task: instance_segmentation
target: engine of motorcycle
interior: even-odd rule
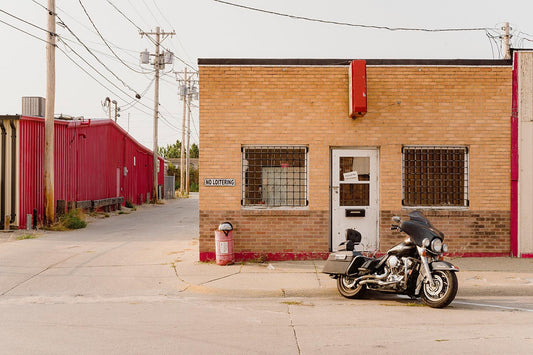
[[[396,256],[392,255],[387,259],[386,264],[390,272],[386,280],[388,282],[395,288],[399,285],[404,278],[404,265],[403,261]]]

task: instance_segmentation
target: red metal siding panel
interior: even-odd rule
[[[31,214],[34,208],[37,209],[38,216],[42,216],[44,209],[43,163],[44,145],[44,123],[34,119],[28,119],[20,118],[20,149],[20,161],[19,168],[20,182],[19,225],[24,227],[26,223],[26,215]]]
[[[75,121],[69,122],[56,120],[54,132],[54,179],[56,200],[77,201],[102,199],[120,196],[134,203],[142,203],[140,196],[146,202],[146,195],[152,191],[152,152],[137,142],[115,123],[109,120],[86,122]],[[20,121],[20,180],[19,227],[26,226],[26,215],[37,209],[38,223],[42,222],[44,210],[43,162],[44,146],[44,119],[23,116]],[[164,166],[163,159],[159,158],[160,170],[157,183],[164,184]]]

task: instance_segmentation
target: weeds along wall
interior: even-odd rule
[[[137,142],[115,123],[110,120],[75,121],[55,120],[54,139],[54,168],[55,200],[78,201],[94,200],[122,196],[124,200],[137,204],[145,202],[152,190],[152,152]],[[44,159],[44,120],[40,118],[22,116],[19,121],[18,148],[18,157],[19,179],[18,183],[19,205],[18,224],[20,228],[26,227],[26,215],[37,209],[38,221],[42,220],[44,209],[43,163]],[[164,185],[164,162],[159,158],[158,185]]]
[[[426,209],[426,213],[435,225],[446,233],[450,250],[465,255],[507,255],[509,250],[510,206],[510,127],[512,84],[512,66],[497,61],[478,64],[471,62],[436,61],[430,65],[415,61],[403,64],[367,66],[368,112],[362,117],[351,119],[348,112],[348,95],[349,91],[348,60],[337,64],[290,65],[279,61],[200,60],[200,246],[200,260],[209,260],[215,256],[214,231],[220,222],[227,220],[234,224],[236,258],[251,258],[263,255],[280,259],[322,257],[330,250],[330,217],[331,147],[371,147],[379,149],[379,249],[384,252],[400,238],[389,230],[391,215],[406,216],[409,210],[402,205],[402,147],[406,145],[454,145],[467,146],[469,150],[469,205],[463,208]],[[242,171],[241,148],[247,145],[302,145],[308,147],[308,207],[296,209],[249,209],[242,206]],[[204,186],[205,178],[234,178],[235,187]]]

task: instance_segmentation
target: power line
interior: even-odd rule
[[[114,95],[118,97],[120,97],[120,95],[119,95],[112,90],[110,89],[104,84],[96,78],[84,68],[75,60],[62,48],[58,46],[57,48],[73,63],[81,70],[99,84]],[[59,41],[66,45],[66,46],[72,50],[72,48],[65,44],[65,43],[60,37]],[[73,52],[77,54],[74,50]],[[102,74],[98,72],[101,76]]]
[[[74,36],[79,43],[83,45],[83,46],[100,64],[118,80],[127,88],[131,91],[135,93],[135,97],[140,98],[140,95],[123,80],[117,75],[94,54],[90,49],[70,28],[63,20],[59,15],[56,15],[59,20],[61,21],[60,24],[66,28],[70,33],[70,34]]]
[[[151,10],[146,3],[145,0],[142,0],[143,3],[145,7],[148,11],[152,17],[155,21],[156,23],[159,22],[157,18],[156,18]]]
[[[26,34],[34,38],[44,42],[46,43],[50,43],[48,41],[41,38],[28,32],[17,27],[2,20],[0,20],[1,23],[3,23],[8,26],[13,28],[14,29]]]
[[[86,9],[81,0],[79,0],[79,2],[85,14],[91,23],[93,27],[99,36],[107,47],[116,58],[125,66],[129,69],[137,73],[143,74],[143,72],[132,67],[122,60],[110,46],[106,40],[96,26],[94,22],[88,13]]]
[[[142,31],[142,29],[138,26],[115,5],[109,0],[106,1],[129,22],[140,31]]]
[[[121,96],[109,88],[84,68],[66,52],[63,48],[56,46],[65,56],[81,70],[91,78],[111,93],[119,98],[123,100]],[[92,69],[120,91],[127,96],[129,95],[106,77],[93,66],[85,60],[82,56],[66,43],[64,39],[58,36],[58,40],[79,57]],[[166,117],[159,112],[159,115],[165,125],[179,133],[180,129],[170,123]],[[71,34],[75,37],[78,42],[90,52],[91,52],[85,44],[77,37],[57,14],[56,15],[64,27],[68,29]],[[47,43],[48,42],[30,33],[20,29],[4,21],[0,20],[3,23],[35,38]],[[140,112],[144,113],[146,116],[151,114],[137,107],[133,107],[138,103],[147,108],[148,109],[152,109],[137,99],[137,102],[129,108],[134,108]],[[31,1],[48,11],[48,9],[34,0]],[[151,83],[145,90],[143,94],[148,90],[151,85]],[[102,64],[98,58],[96,59]]]
[[[129,97],[129,94],[126,92],[121,88],[114,83],[103,74],[91,64],[80,54],[69,45],[60,37],[59,36],[59,41],[62,43],[75,54],[92,69],[102,77],[109,83],[112,85],[120,91],[125,95]],[[139,97],[140,99],[140,94]]]
[[[54,33],[49,33],[49,31],[48,30],[34,24],[19,17],[8,12],[4,10],[0,9],[0,12],[4,13],[11,17],[16,19],[33,27],[50,34],[51,35],[55,36],[58,34]]]
[[[144,23],[146,25],[149,27],[150,27],[150,23],[146,20],[142,13],[137,8],[130,0],[127,0],[128,2],[135,12]]]
[[[49,10],[47,7],[41,4],[35,0],[33,0],[31,1],[41,7],[48,12]]]
[[[86,60],[77,52],[71,47],[60,37],[59,38],[60,42],[62,43],[75,54],[83,61],[92,69],[101,76],[113,86],[116,88],[125,95],[129,97],[128,93],[126,92],[111,81],[91,64]],[[138,103],[148,109],[152,109],[151,108],[140,101],[138,101]],[[106,87],[106,89],[107,89],[117,96],[120,97],[120,95],[118,95],[110,90]],[[138,93],[137,95],[139,95],[138,99],[142,98],[141,97]],[[127,101],[122,98],[121,99],[125,101]],[[79,66],[77,62],[76,64]],[[145,113],[147,112],[141,111]],[[101,84],[99,81],[98,82]]]
[[[132,53],[138,54],[138,50],[129,49],[121,47],[114,43],[108,40],[106,41],[115,48],[125,52],[125,54],[135,59],[138,59],[138,57],[131,54]],[[56,5],[56,9],[60,10],[61,12],[86,29],[91,32],[97,34],[94,30],[87,26],[83,23],[74,17],[69,14],[61,8]],[[48,11],[46,7],[38,2],[34,0],[32,0],[33,2],[47,11]],[[105,44],[98,43],[88,40],[84,41],[87,42],[96,44],[100,45],[104,45]]]
[[[289,14],[252,7],[221,0],[214,0],[215,2],[252,11],[264,13],[277,16],[285,17],[298,20],[302,20],[321,23],[345,26],[362,28],[395,31],[410,31],[433,32],[446,32],[469,31],[485,31],[490,28],[485,27],[463,28],[445,28],[437,29],[419,28],[399,27],[395,27],[374,25],[358,24],[343,22],[320,19]]]
[[[125,111],[134,106],[138,103],[138,100],[134,100],[122,106],[120,106],[121,110]],[[145,97],[144,96],[150,88],[155,80],[155,78],[152,78],[148,85],[145,89],[141,94],[142,97]]]
[[[159,13],[170,27],[174,30],[174,26],[172,24],[161,10],[157,4],[158,3],[154,0],[152,0],[153,3],[155,7]],[[188,60],[192,60],[191,59],[184,47],[178,36],[176,36],[176,40],[177,40],[179,45],[183,51],[183,54],[186,56]]]
[[[133,21],[121,10],[109,0],[106,1],[120,14],[129,22],[140,32],[145,32]],[[197,69],[179,57],[172,53],[172,56],[185,65],[192,69],[196,71]],[[149,37],[148,37],[150,41],[154,44],[155,44],[155,40]],[[161,45],[161,48],[169,52],[172,52],[168,50],[168,49]]]
[[[95,59],[109,72],[127,88],[131,91],[135,93],[135,97],[140,100],[140,95],[123,80],[110,69],[106,64],[102,62],[82,40],[78,37],[64,21],[60,16],[56,14],[57,17],[60,21],[60,25],[67,29],[70,33]],[[46,7],[34,0],[31,0],[36,4],[44,9],[48,9]],[[70,49],[89,65],[91,65],[86,61],[75,51],[69,46]],[[92,20],[86,11],[84,5],[80,2],[87,16],[92,22]],[[95,28],[103,40],[103,38],[95,26]],[[62,11],[70,17],[64,10],[60,9]],[[120,89],[116,85],[112,83],[112,85]],[[63,42],[67,47],[68,45],[64,41]],[[98,72],[95,68],[91,66],[94,70]],[[111,83],[108,79],[104,77],[107,81]],[[123,62],[118,56],[116,57]],[[106,44],[109,49],[109,46],[106,42]],[[111,50],[114,54],[116,53]],[[143,72],[138,71],[142,74]],[[100,72],[99,74],[103,76]]]
[[[153,3],[159,13],[167,23],[168,25],[174,29],[172,24],[171,23],[164,14],[161,10],[157,4],[158,3],[154,0],[152,0]]]
[[[199,134],[194,121],[194,117],[192,113],[192,109],[191,111],[191,117],[192,125],[196,134],[196,138],[198,139],[199,142]],[[189,104],[189,109],[190,111],[190,107],[193,106],[195,106],[190,103]],[[190,126],[189,129],[190,131]]]
[[[119,60],[114,56],[108,53],[103,52],[97,49],[90,47],[89,47],[92,51],[99,54],[111,59],[115,61]],[[62,34],[61,38],[73,44],[78,46],[82,46],[80,43],[63,35]],[[149,74],[153,72],[153,71],[148,70],[146,71],[139,72],[142,74]],[[93,43],[99,45],[103,45],[103,44],[85,40],[85,42]],[[132,66],[135,63],[129,62]]]

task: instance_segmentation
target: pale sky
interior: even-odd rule
[[[436,58],[487,59],[500,58],[500,38],[489,39],[486,31],[424,32],[378,30],[306,21],[243,9],[208,0],[81,0],[98,29],[116,53],[131,69],[120,62],[105,45],[87,18],[78,0],[56,0],[57,13],[64,22],[110,70],[106,69],[80,45],[66,28],[57,24],[57,33],[73,49],[116,86],[111,85],[62,43],[57,44],[77,63],[108,88],[103,87],[79,68],[60,51],[56,51],[56,113],[93,118],[107,118],[101,104],[107,96],[124,106],[118,123],[127,130],[129,113],[129,133],[147,147],[152,149],[153,74],[137,73],[152,71],[151,66],[139,64],[139,52],[145,50],[154,51],[154,46],[149,40],[140,37],[138,29],[112,7],[110,1],[139,27],[148,32],[159,26],[165,31],[175,31],[176,35],[163,41],[163,46],[173,51],[176,56],[196,68],[197,58],[334,58],[353,59],[406,58],[417,59]],[[504,22],[511,22],[512,46],[516,48],[533,48],[533,2],[529,0],[452,0],[442,1],[420,0],[366,0],[304,0],[227,0],[234,3],[275,12],[329,21],[368,25],[433,29],[444,28],[489,28],[488,34],[497,37]],[[0,102],[0,114],[20,114],[22,96],[45,96],[46,81],[45,43],[9,27],[6,22],[43,39],[45,32],[9,16],[6,12],[45,29],[47,13],[39,4],[46,6],[47,0],[0,0],[0,28],[2,35]],[[159,124],[159,147],[181,139],[182,102],[178,100],[175,76],[171,71],[183,71],[184,64],[176,59],[174,64],[166,67],[160,88],[161,111],[164,118]],[[198,142],[198,112],[194,109],[191,142]],[[127,103],[135,101],[133,92],[146,93],[139,103],[128,109]]]

